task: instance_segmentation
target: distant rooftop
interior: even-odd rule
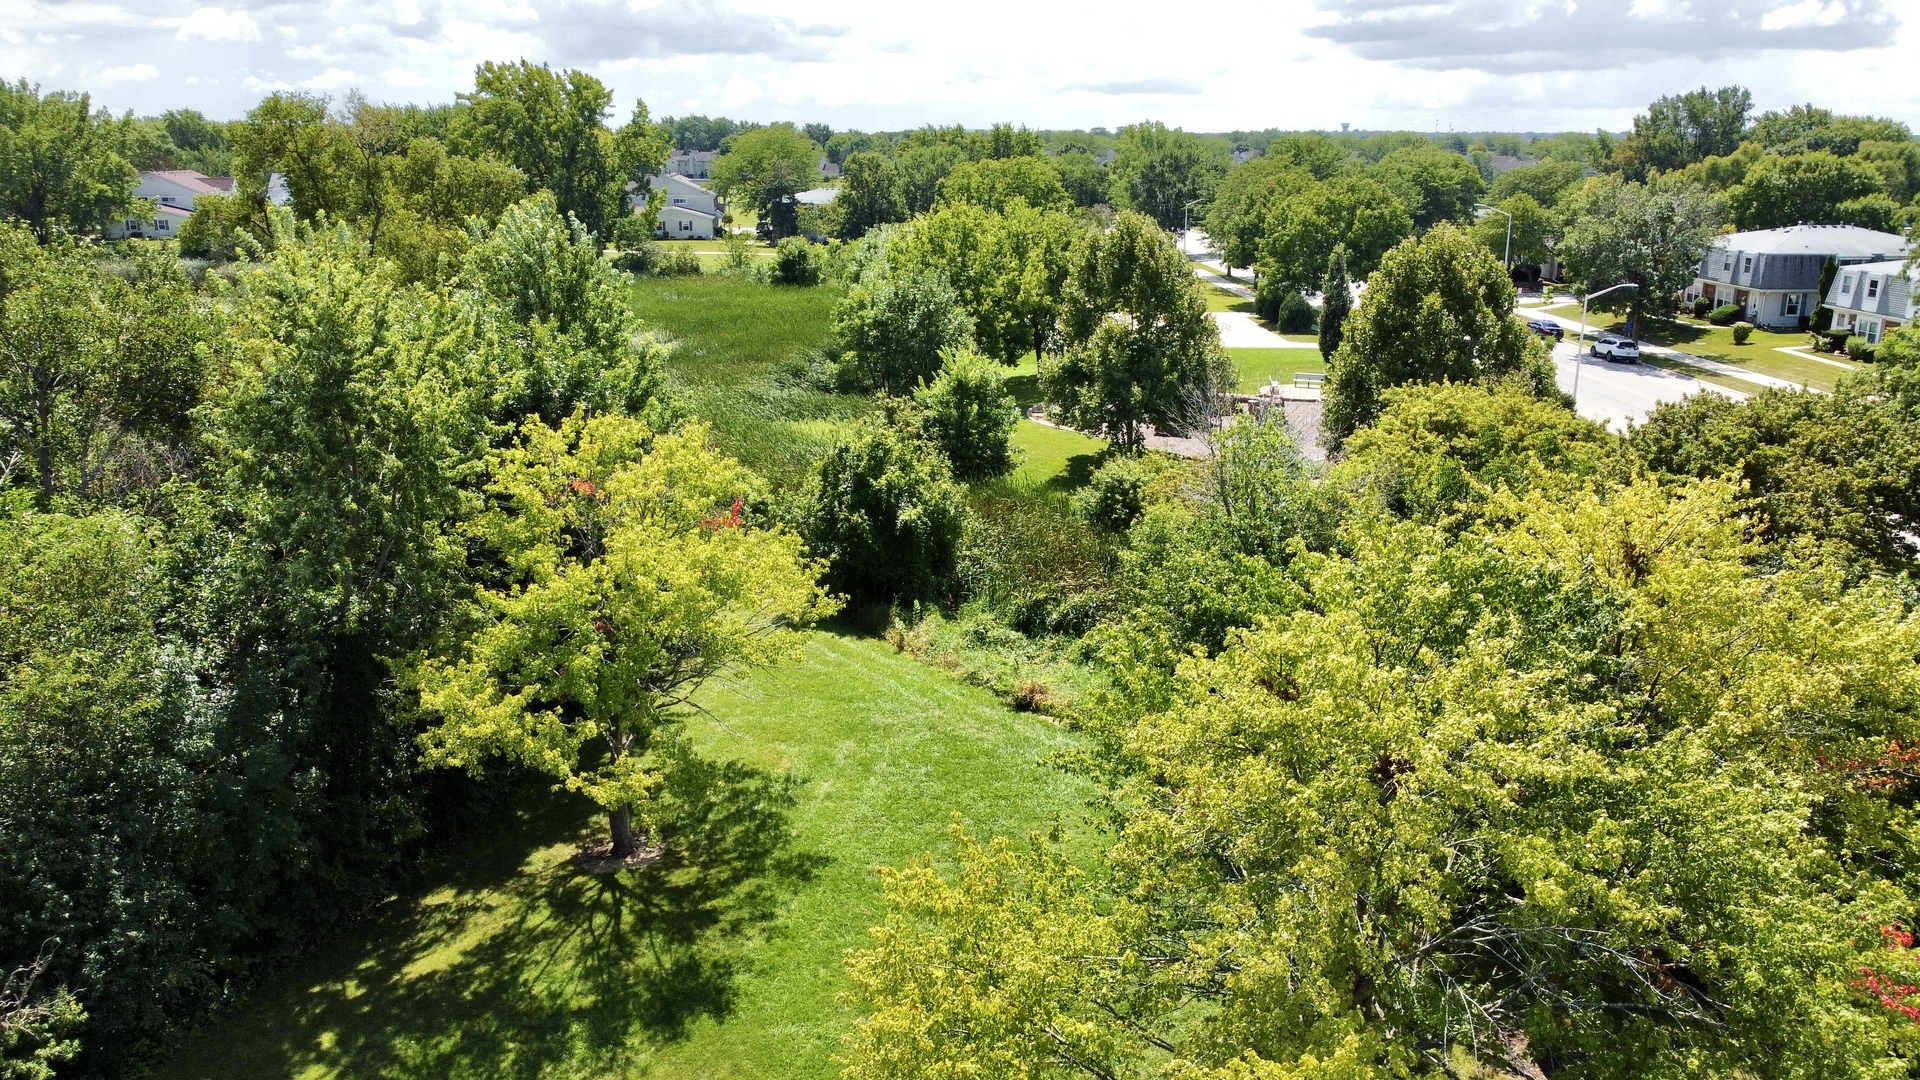
[[[230,177],[210,177],[195,170],[150,170],[140,175],[163,178],[195,192],[197,194],[222,194],[231,193],[234,187],[234,179]]]
[[[1824,255],[1847,259],[1882,259],[1907,254],[1910,245],[1903,236],[1847,225],[1796,225],[1782,228],[1735,233],[1717,238],[1714,246],[1752,254],[1789,255]]]
[[[839,193],[839,188],[833,187],[820,187],[798,193],[795,197],[796,202],[809,205],[825,205],[834,201]]]

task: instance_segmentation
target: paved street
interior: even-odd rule
[[[1657,405],[1707,391],[1742,400],[1746,395],[1647,364],[1621,364],[1597,358],[1567,341],[1553,348],[1558,388],[1573,393],[1576,364],[1580,373],[1577,411],[1584,417],[1605,424],[1617,432],[1625,432],[1629,424],[1639,424]]]

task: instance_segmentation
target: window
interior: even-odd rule
[[[1722,267],[1722,271],[1730,271],[1732,266],[1732,257],[1730,252],[1723,254]]]
[[[1869,322],[1863,325],[1862,331],[1866,339],[1869,344],[1877,344],[1879,340],[1881,327],[1879,322]]]
[[[1878,279],[1868,279],[1866,283],[1866,298],[1870,300],[1877,298],[1879,290],[1879,283]]]
[[[1843,296],[1851,294],[1853,277],[1850,274],[1842,276],[1840,292]]]
[[[692,232],[692,222],[689,220],[682,220],[679,224],[680,231],[685,232]]]
[[[684,199],[676,198],[671,201],[675,205],[686,205],[686,200]]]
[[[1800,311],[1801,298],[1800,294],[1787,294],[1783,299],[1782,312],[1783,316],[1798,316]]]
[[[1749,256],[1742,259],[1742,274],[1751,275],[1753,258]]]

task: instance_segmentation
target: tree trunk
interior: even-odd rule
[[[632,827],[632,805],[626,804],[610,812],[610,820],[612,839],[612,855],[617,858],[625,858],[634,854],[638,849],[637,839]]]

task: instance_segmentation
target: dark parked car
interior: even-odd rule
[[[1552,320],[1544,319],[1534,319],[1528,321],[1527,325],[1530,330],[1544,337],[1550,337],[1557,342],[1563,339],[1565,331],[1561,326]]]

